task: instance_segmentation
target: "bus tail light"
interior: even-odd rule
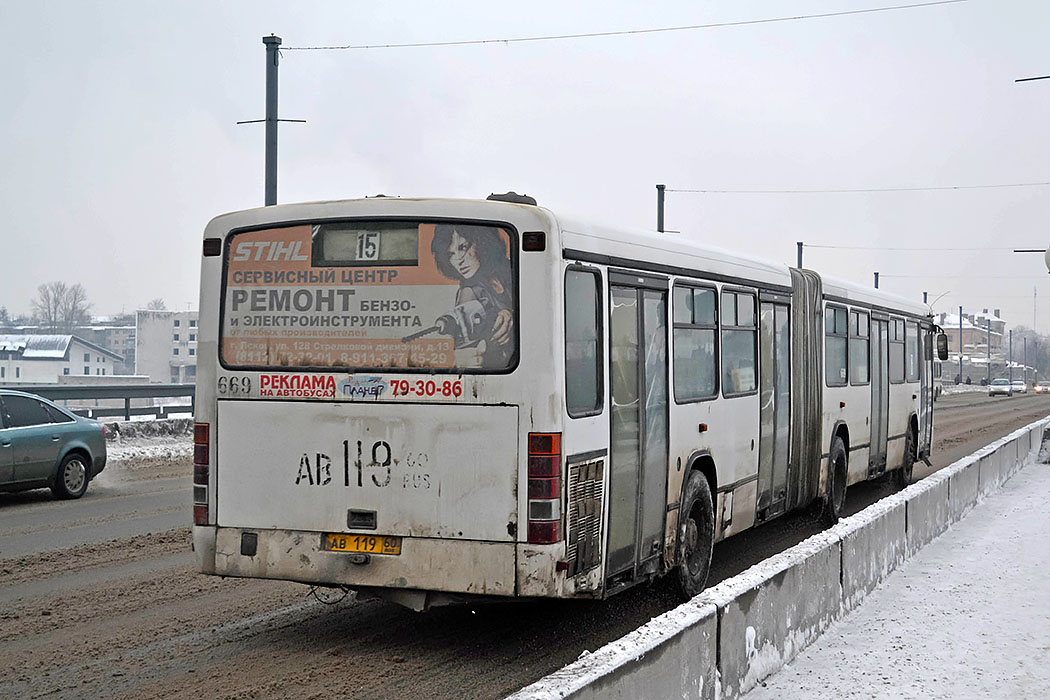
[[[193,479],[193,507],[194,525],[207,525],[209,520],[208,501],[208,487],[210,472],[209,450],[210,446],[210,423],[194,423],[194,456]]]
[[[528,441],[528,542],[532,544],[552,544],[561,541],[560,529],[562,510],[561,487],[561,433],[529,433]]]

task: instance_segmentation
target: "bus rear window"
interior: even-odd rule
[[[467,223],[352,221],[297,225],[235,233],[228,238],[223,294],[221,356],[224,366],[242,369],[319,369],[475,372],[507,372],[516,365],[518,343],[516,248],[513,232],[505,227]]]

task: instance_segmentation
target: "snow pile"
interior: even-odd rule
[[[192,459],[193,448],[192,441],[186,438],[179,440],[174,439],[162,440],[157,438],[145,440],[129,440],[116,444],[107,445],[108,462],[130,463],[135,462],[181,462]]]
[[[947,385],[947,384],[942,387],[942,395],[951,395],[969,393],[982,393],[987,391],[989,387],[978,384],[969,384]]]
[[[107,440],[119,442],[126,438],[175,437],[192,436],[193,418],[179,418],[177,419],[169,419],[106,423]]]
[[[193,419],[169,419],[165,420],[107,423],[107,467],[100,476],[100,484],[110,484],[129,481],[184,477],[189,474],[193,455]]]

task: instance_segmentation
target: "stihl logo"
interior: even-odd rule
[[[308,261],[308,256],[301,254],[302,241],[284,242],[257,241],[255,242],[244,242],[237,244],[233,261],[282,261]]]

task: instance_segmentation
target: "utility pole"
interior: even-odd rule
[[[990,318],[986,316],[987,339],[986,342],[986,359],[987,373],[986,384],[990,385],[991,381],[990,372]]]
[[[665,195],[665,184],[656,184],[657,194],[657,232],[664,232],[664,217]]]
[[[803,264],[803,242],[798,240],[797,245],[797,268],[802,270]]]
[[[265,168],[264,205],[269,206],[277,204],[277,159],[278,147],[277,128],[278,122],[306,122],[301,119],[278,119],[278,80],[279,48],[282,39],[272,34],[261,39],[266,48],[266,99],[265,118],[261,120],[252,120],[238,121],[236,124],[265,123]]]
[[[265,206],[276,205],[277,197],[278,95],[278,73],[280,37],[272,35],[262,39],[266,49],[266,90],[265,143]]]
[[[1009,345],[1008,368],[1008,374],[1009,380],[1012,386],[1012,332],[1012,328],[1009,332]]]
[[[959,328],[960,332],[959,341],[959,384],[963,384],[963,307],[959,305]]]
[[[1026,387],[1028,383],[1027,376],[1027,336],[1023,336],[1023,377]]]
[[[877,289],[879,288],[879,272],[874,272],[874,288]]]

